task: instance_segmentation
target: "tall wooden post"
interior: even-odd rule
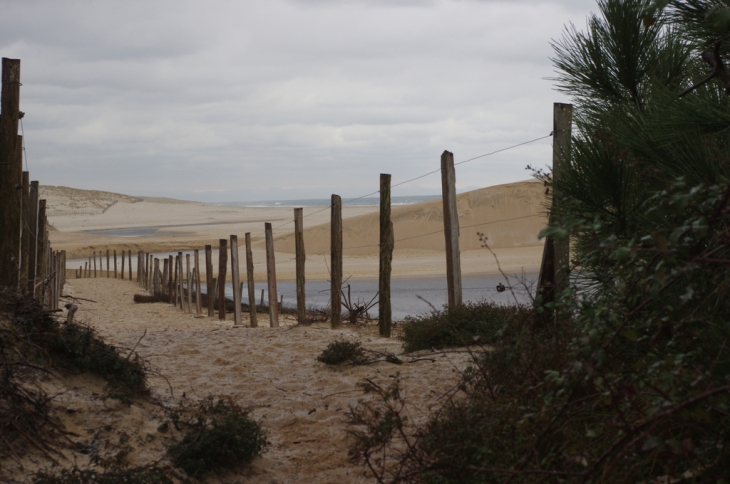
[[[179,273],[179,256],[175,255],[174,258],[174,264],[173,273],[174,271],[173,282],[171,288],[172,295],[171,300],[171,304],[177,306],[179,293],[178,287]]]
[[[38,251],[38,215],[39,193],[39,181],[32,181],[30,185],[29,202],[30,213],[29,224],[29,250],[28,273],[28,285],[26,291],[28,295],[33,296],[36,282]]]
[[[232,278],[232,282],[234,306],[234,325],[238,326],[242,324],[241,317],[242,317],[241,310],[241,300],[239,264],[239,255],[237,237],[236,235],[230,235],[230,241]]]
[[[201,315],[202,311],[201,291],[200,284],[201,284],[200,271],[199,250],[195,248],[194,253],[195,276],[196,296],[196,313]]]
[[[251,233],[245,233],[246,256],[247,278],[248,291],[250,324],[252,328],[257,327],[257,318],[255,296],[254,266],[253,261],[251,243]]]
[[[20,60],[14,59],[2,58],[2,75],[0,123],[0,286],[17,287],[19,275],[20,231],[21,215],[22,161],[17,157],[18,123],[20,118],[19,103],[20,77]]]
[[[174,304],[174,279],[173,279],[175,271],[174,264],[174,258],[171,254],[168,257],[168,278],[166,284],[167,284],[168,300],[168,304]]]
[[[178,280],[177,293],[180,310],[185,310],[185,303],[184,284],[185,276],[183,264],[183,256],[182,252],[178,252],[178,257],[177,255],[178,263]]]
[[[118,271],[117,252],[115,248],[113,252],[114,270],[114,278],[117,279],[118,277]]]
[[[225,304],[225,289],[226,283],[227,261],[227,239],[219,239],[219,264],[218,287],[218,316],[220,321],[225,320],[226,311]]]
[[[149,269],[148,278],[148,288],[152,288],[153,283],[154,275],[153,261],[154,257],[152,253],[149,253],[148,256]]]
[[[155,297],[161,295],[161,289],[160,266],[160,258],[154,258],[154,279],[153,288]]]
[[[169,259],[167,256],[163,261],[163,273],[161,283],[162,288],[161,293],[169,299],[169,287],[168,283],[169,277]]]
[[[21,225],[20,258],[20,267],[19,288],[22,293],[26,290],[28,282],[28,272],[30,241],[30,232],[29,228],[30,222],[30,187],[29,172],[23,170],[21,185],[21,205],[22,209],[20,227]],[[22,142],[17,146],[20,153],[20,162],[22,168]]]
[[[106,277],[109,278],[110,278],[110,251],[108,248],[106,251]]]
[[[42,199],[39,202],[37,225],[37,235],[36,242],[37,240],[36,262],[36,286],[45,276],[42,271],[43,269],[43,263],[46,250],[45,241],[46,200]],[[33,294],[37,296],[39,293],[35,285],[33,289]]]
[[[187,289],[187,312],[192,314],[192,277],[191,268],[190,253],[185,254],[186,264],[186,270],[185,275],[186,273]]]
[[[305,265],[306,259],[304,243],[303,228],[303,208],[295,208],[294,210],[296,261],[296,283],[297,305],[297,318],[299,323],[302,324],[306,322],[306,304],[305,281]]]
[[[331,198],[331,299],[331,329],[339,328],[341,324],[341,291],[343,267],[342,234],[341,196],[333,194]]]
[[[208,315],[210,317],[214,317],[214,303],[215,299],[214,282],[213,272],[212,255],[212,245],[205,245],[206,269],[206,291]]]
[[[128,277],[129,281],[132,281],[132,253],[131,248],[128,252]]]
[[[121,255],[121,272],[120,272],[122,281],[124,279],[125,271],[125,259],[126,251],[124,250],[122,250]]]
[[[391,301],[391,285],[392,259],[394,247],[394,239],[393,226],[391,218],[391,174],[380,174],[380,245],[379,276],[379,333],[381,337],[391,337],[392,316]]]
[[[547,237],[545,241],[542,264],[538,281],[537,293],[541,304],[554,302],[557,295],[569,287],[569,239],[561,240],[555,240],[551,237]],[[560,183],[566,166],[570,164],[570,158],[572,123],[572,104],[555,103],[553,111],[553,166],[552,177],[553,181],[552,204],[549,223],[552,225],[557,223],[554,209],[561,201]],[[551,316],[545,314],[545,322],[549,320]]]
[[[456,194],[454,161],[452,152],[444,151],[441,157],[442,191],[444,230],[445,238],[447,270],[448,300],[449,309],[453,309],[462,304],[462,294],[459,237],[459,225]]]
[[[278,313],[279,315],[278,306],[277,285],[276,276],[275,255],[274,250],[272,226],[271,223],[265,223],[265,235],[266,247],[267,269],[268,295],[270,322],[270,327],[279,327]]]

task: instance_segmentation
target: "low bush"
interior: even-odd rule
[[[409,318],[404,322],[401,338],[404,343],[404,351],[409,352],[428,349],[463,346],[475,343],[480,344],[494,344],[500,336],[526,321],[529,310],[526,306],[516,305],[506,306],[488,302],[473,303],[469,302],[453,309],[445,308],[441,311],[434,310],[430,314]]]
[[[117,348],[102,341],[93,328],[79,323],[61,324],[53,318],[35,301],[29,298],[14,297],[11,304],[5,308],[12,314],[12,323],[25,343],[28,357],[37,361],[49,362],[54,365],[71,371],[88,372],[101,376],[108,382],[109,396],[128,402],[131,396],[146,392],[146,377],[144,363],[131,352],[124,357]]]
[[[357,365],[361,364],[367,360],[364,349],[360,342],[351,341],[339,339],[328,344],[328,345],[317,358],[317,361],[330,365],[338,365],[348,363]]]
[[[82,469],[75,467],[69,470],[65,469],[57,473],[38,472],[33,478],[32,483],[37,484],[133,484],[173,484],[173,480],[169,476],[167,471],[155,465],[130,467],[115,465],[110,467],[98,470],[94,469]]]
[[[265,433],[260,424],[249,416],[249,411],[241,407],[229,398],[216,398],[210,395],[194,407],[188,407],[182,403],[169,413],[169,417],[176,429],[184,433],[182,440],[168,447],[168,452],[175,466],[184,470],[189,475],[196,478],[201,477],[212,472],[247,464],[260,454],[268,444]]]

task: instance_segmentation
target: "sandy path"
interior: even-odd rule
[[[377,338],[373,328],[356,331],[309,327],[253,328],[234,328],[231,321],[222,322],[186,314],[163,303],[137,305],[132,302],[133,294],[141,291],[136,283],[111,279],[83,279],[68,281],[66,293],[97,302],[80,301],[79,319],[95,326],[107,341],[132,348],[146,329],[147,333],[137,348],[139,354],[150,361],[169,380],[174,392],[174,399],[166,382],[160,377],[149,377],[153,395],[172,404],[184,394],[189,398],[199,398],[209,394],[228,395],[253,408],[253,415],[266,428],[271,445],[263,457],[255,461],[251,469],[244,474],[224,476],[223,482],[292,483],[346,483],[373,482],[363,467],[354,465],[347,460],[346,410],[364,396],[356,385],[368,377],[382,386],[389,384],[399,371],[414,420],[423,420],[441,394],[457,382],[458,374],[468,364],[464,354],[439,355],[436,362],[422,361],[398,366],[383,362],[369,366],[350,368],[332,368],[316,362],[315,358],[329,342],[339,337],[358,339],[368,348],[401,353],[400,341]],[[259,324],[268,325],[266,317]]]

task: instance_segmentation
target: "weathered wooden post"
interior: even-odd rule
[[[38,207],[37,232],[37,236],[36,240],[37,244],[36,257],[36,282],[33,288],[33,295],[37,296],[40,293],[36,287],[40,281],[44,280],[43,267],[43,263],[46,250],[45,241],[46,200],[40,199]]]
[[[0,103],[1,107],[0,124],[0,248],[0,286],[16,287],[19,279],[19,267],[21,215],[22,160],[18,160],[17,152],[18,132],[18,125],[20,117],[19,104],[20,76],[20,60],[14,59],[2,58],[2,82]]]
[[[294,208],[295,235],[296,267],[296,283],[297,305],[297,319],[300,324],[306,323],[306,303],[305,280],[305,265],[306,259],[304,243],[303,228],[303,208]]]
[[[21,191],[21,204],[22,208],[21,219],[20,264],[19,290],[23,292],[26,290],[28,282],[28,271],[30,244],[30,232],[29,228],[30,222],[30,187],[29,172],[23,170],[22,174]],[[20,162],[22,168],[22,140],[17,147],[20,154]]]
[[[122,281],[124,279],[125,269],[125,259],[126,251],[124,250],[122,250],[121,257],[121,277]]]
[[[247,277],[249,308],[250,325],[253,328],[257,327],[257,318],[255,296],[254,268],[253,257],[252,258],[251,236],[250,231],[249,233],[245,233],[246,257]]]
[[[160,264],[160,258],[154,258],[154,281],[153,286],[154,296],[157,297],[161,294]]]
[[[569,265],[569,238],[559,241],[547,236],[545,240],[542,263],[538,283],[537,294],[541,305],[555,301],[556,296],[569,287],[570,270]],[[552,205],[549,222],[551,225],[557,223],[554,207],[557,207],[561,200],[559,184],[566,166],[570,164],[571,137],[572,131],[572,104],[555,103],[553,111],[553,166],[552,177],[553,181],[552,200]],[[553,316],[545,314],[545,323]]]
[[[106,274],[107,278],[110,278],[110,251],[108,248],[106,251]]]
[[[206,297],[207,301],[208,317],[214,317],[214,303],[215,299],[214,282],[213,274],[212,253],[212,245],[205,245],[206,267]]]
[[[341,327],[341,294],[342,276],[343,268],[342,233],[341,196],[333,194],[331,198],[331,328],[335,329]]]
[[[117,279],[118,277],[118,271],[117,252],[115,248],[113,252],[114,270],[114,278]]]
[[[128,277],[130,282],[131,280],[132,282],[132,253],[131,248],[128,252],[128,264],[129,270],[128,268],[129,273]]]
[[[394,239],[393,226],[391,218],[391,174],[380,174],[380,247],[379,251],[380,255],[379,266],[379,333],[381,337],[391,337],[392,316],[391,303],[391,285],[392,259],[394,247]]]
[[[169,259],[167,256],[163,261],[163,272],[162,279],[161,283],[163,296],[169,298],[169,287],[168,283],[169,275]]]
[[[183,263],[183,256],[182,252],[178,252],[178,272],[179,274],[177,292],[178,290],[179,306],[182,311],[185,311],[185,300],[184,287],[185,275]]]
[[[148,255],[149,266],[148,281],[148,288],[152,288],[153,284],[154,274],[153,262],[154,256],[151,252]]]
[[[174,267],[173,271],[174,273],[173,283],[171,287],[171,294],[172,292],[171,303],[177,307],[178,301],[178,296],[179,292],[178,290],[179,268],[179,262],[177,254],[174,258]]]
[[[187,313],[192,313],[192,277],[191,268],[190,253],[185,254],[186,262],[186,268],[187,290]]]
[[[89,262],[86,261],[84,264],[83,277],[84,278],[88,278],[89,271],[88,270]]]
[[[442,193],[444,228],[446,251],[448,295],[448,305],[451,310],[462,305],[462,294],[459,237],[459,224],[456,195],[454,161],[452,152],[444,151],[441,157]]]
[[[226,309],[225,306],[225,288],[226,282],[227,260],[227,239],[219,239],[219,264],[218,287],[218,316],[221,321],[225,320]]]
[[[168,304],[174,304],[174,279],[173,279],[175,271],[174,265],[174,258],[171,254],[168,257],[168,267],[169,269],[167,282],[168,300]]]
[[[194,253],[195,276],[196,296],[196,314],[202,314],[201,287],[200,289],[201,282],[200,271],[199,250],[195,248]]]
[[[30,207],[29,232],[29,251],[28,274],[28,285],[26,291],[28,295],[33,296],[35,292],[36,277],[37,271],[38,247],[38,216],[39,194],[39,181],[32,181],[30,185],[29,203]]]
[[[265,237],[266,247],[267,269],[268,295],[270,322],[270,327],[279,327],[278,314],[279,316],[278,305],[277,286],[276,275],[275,256],[273,238],[272,227],[271,223],[265,223]]]
[[[241,317],[242,317],[241,310],[241,299],[239,265],[239,254],[237,240],[237,235],[230,235],[230,242],[232,277],[232,282],[234,306],[234,325],[238,326],[242,324]]]

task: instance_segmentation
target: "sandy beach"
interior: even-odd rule
[[[61,422],[72,444],[64,451],[66,462],[84,466],[88,461],[88,448],[98,452],[113,452],[123,440],[131,449],[127,459],[130,464],[166,463],[165,448],[171,439],[156,430],[166,417],[164,410],[183,400],[194,402],[208,395],[228,396],[250,409],[266,431],[271,446],[247,469],[209,478],[206,482],[243,483],[374,483],[368,470],[348,460],[348,411],[361,400],[371,398],[359,386],[366,378],[383,387],[399,377],[408,402],[408,419],[422,423],[441,403],[443,394],[454,387],[470,359],[463,351],[403,356],[401,340],[379,338],[374,323],[331,330],[328,323],[297,325],[291,317],[282,316],[280,328],[270,328],[267,315],[259,314],[259,328],[251,328],[245,313],[242,326],[235,327],[230,315],[225,321],[183,312],[167,303],[134,304],[133,295],[146,292],[135,281],[103,277],[75,279],[70,273],[63,299],[78,304],[77,320],[94,327],[105,341],[127,352],[133,348],[152,370],[148,375],[151,396],[136,398],[130,406],[103,397],[104,382],[86,375],[59,375],[44,382],[46,391],[53,395],[54,417]],[[284,280],[294,278],[292,208],[231,207],[163,199],[138,198],[109,193],[44,187],[41,194],[49,201],[52,247],[67,251],[70,270],[94,251],[121,250],[163,252],[199,249],[236,233],[241,241],[246,231],[253,234],[257,279],[264,279],[263,223],[274,223],[278,278]],[[532,181],[467,192],[458,197],[463,274],[482,274],[536,272],[542,255],[542,243],[536,237],[545,222],[543,186]],[[392,208],[396,245],[393,276],[413,278],[445,275],[445,267],[440,199]],[[344,207],[345,277],[377,278],[378,207]],[[309,207],[305,209],[305,242],[307,249],[307,279],[328,279],[329,208]],[[368,349],[391,352],[403,358],[402,366],[384,362],[355,367],[330,367],[315,361],[324,348],[339,337],[361,342]],[[32,452],[25,458],[0,462],[0,475],[20,476],[51,467],[49,460]],[[89,231],[136,231],[135,237]],[[482,247],[477,232],[486,234],[491,251]]]

